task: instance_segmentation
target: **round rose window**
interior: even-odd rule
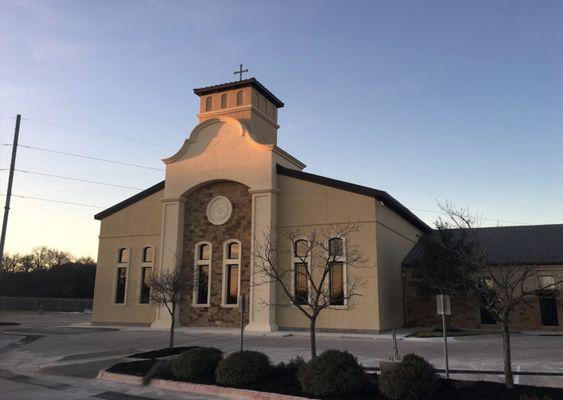
[[[230,219],[232,212],[232,205],[230,201],[226,197],[222,196],[217,196],[210,201],[207,207],[207,217],[210,222],[215,225],[221,225],[225,223]]]

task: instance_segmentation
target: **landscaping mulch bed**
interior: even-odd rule
[[[529,396],[535,395],[538,400],[548,399],[553,400],[563,400],[563,389],[518,385],[511,391],[506,390],[505,385],[501,383],[478,381],[459,381],[442,379],[439,391],[430,400],[521,400],[522,393]],[[244,387],[245,389],[289,395],[307,397],[302,391],[296,375],[296,370],[283,365],[277,365],[273,370],[268,379],[262,382]],[[106,371],[110,372],[143,377],[159,359],[153,358],[116,364]],[[368,374],[368,381],[361,392],[344,397],[338,397],[339,400],[386,400],[379,392],[377,388],[377,374]],[[174,355],[180,352],[166,352],[167,348],[151,352],[155,354]],[[176,380],[173,376],[162,376],[161,379]],[[337,400],[337,398],[328,398],[324,400]]]
[[[129,358],[133,358],[150,359],[167,357],[177,355],[185,351],[193,349],[198,346],[183,346],[177,347],[170,348],[170,347],[144,352],[134,354],[127,357]]]
[[[148,372],[151,368],[158,360],[156,359],[149,359],[145,360],[142,360],[126,362],[116,364],[107,369],[108,372],[128,375],[144,377]]]

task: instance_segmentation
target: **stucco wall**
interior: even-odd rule
[[[403,326],[405,321],[402,267],[402,262],[405,256],[416,243],[421,231],[406,221],[396,213],[384,205],[380,205],[376,200],[377,230],[376,240],[377,258],[377,283],[379,291],[379,303],[380,329],[385,330]]]
[[[359,231],[351,234],[347,239],[347,244],[359,247],[366,261],[360,266],[348,269],[348,274],[355,276],[366,284],[358,292],[363,296],[352,299],[353,308],[337,310],[326,310],[321,313],[318,320],[318,328],[322,330],[340,330],[379,331],[378,300],[378,291],[376,279],[376,265],[375,242],[376,231],[375,222],[375,206],[373,198],[281,175],[278,175],[278,233],[298,230],[305,234],[314,229],[322,229],[334,224],[354,223],[358,225]],[[276,321],[280,328],[308,328],[308,321],[296,307],[276,307]],[[280,263],[291,263],[289,252],[280,251]],[[279,286],[277,290],[278,303],[282,304],[287,302]],[[279,244],[280,248],[284,246],[283,242]]]
[[[155,306],[148,304],[139,304],[142,252],[145,247],[152,246],[155,250],[153,257],[153,270],[158,267],[157,263],[159,250],[162,219],[162,190],[103,219],[100,228],[100,237],[94,295],[92,322],[101,323],[149,324],[155,319]],[[116,280],[117,251],[124,247],[129,249],[129,263],[127,275],[126,294],[125,304],[114,304]]]

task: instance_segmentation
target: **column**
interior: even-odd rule
[[[167,199],[163,200],[163,212],[162,231],[161,246],[159,264],[159,269],[164,271],[175,267],[176,263],[181,262],[182,258],[183,246],[184,217],[185,207],[185,198],[178,198],[176,199]],[[156,311],[156,318],[150,327],[159,328],[170,328],[171,316],[165,306],[159,306]],[[176,326],[179,326],[179,319],[180,307],[177,305],[176,316]]]
[[[255,259],[254,254],[255,248],[255,244],[263,245],[267,234],[273,233],[275,235],[277,223],[276,222],[277,211],[276,207],[277,199],[277,190],[268,189],[266,190],[249,190],[252,194],[252,205],[251,250],[253,255],[251,259],[251,279],[249,313],[249,324],[244,328],[248,331],[268,332],[277,330],[276,319],[275,301],[276,293],[276,284],[270,281],[262,274],[255,270]]]

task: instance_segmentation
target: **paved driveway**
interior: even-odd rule
[[[30,313],[4,313],[0,314],[0,321],[20,322],[15,326],[0,325],[0,379],[1,385],[0,398],[19,399],[76,399],[80,398],[135,399],[135,397],[119,397],[119,393],[138,396],[142,399],[177,398],[210,399],[203,396],[183,397],[155,389],[104,383],[93,379],[99,370],[117,362],[124,356],[136,351],[158,348],[167,346],[168,332],[141,328],[114,328],[88,327],[89,314],[53,313],[38,314]],[[512,346],[514,370],[526,372],[533,371],[563,372],[563,336],[549,335],[514,334]],[[450,343],[450,367],[457,369],[484,370],[502,370],[501,340],[496,334],[452,339]],[[368,336],[352,336],[333,334],[320,334],[317,347],[321,350],[331,348],[347,349],[358,357],[365,366],[377,366],[380,360],[385,360],[392,352],[392,341],[388,335]],[[304,334],[277,333],[273,335],[246,335],[244,347],[266,352],[274,362],[286,361],[298,355],[308,358],[308,337]],[[212,331],[181,328],[176,333],[176,344],[214,346],[228,352],[238,350],[239,338],[236,330]],[[441,339],[407,339],[398,340],[400,353],[414,352],[427,358],[438,368],[443,368],[443,351]],[[518,383],[563,387],[563,376],[542,377],[525,375],[517,378]],[[459,379],[483,379],[502,381],[502,375],[453,375]]]

